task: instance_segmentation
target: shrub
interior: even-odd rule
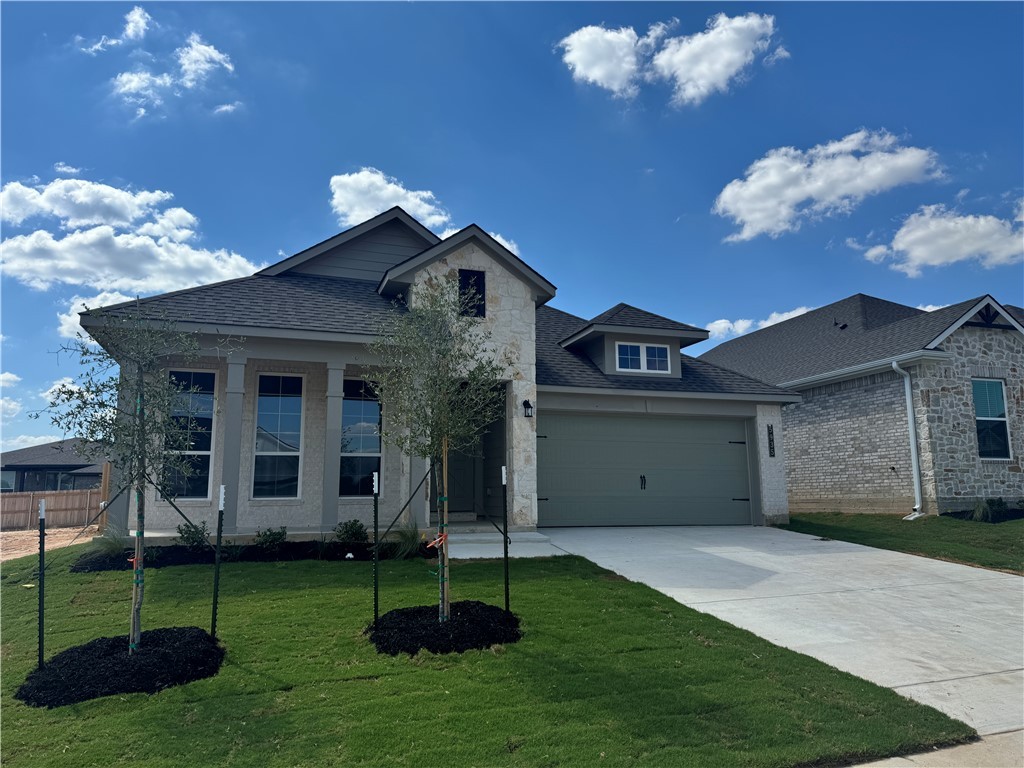
[[[232,540],[228,540],[222,543],[221,550],[222,559],[226,561],[238,561],[241,557],[243,552],[247,549],[246,545],[236,543]]]
[[[210,531],[207,523],[204,521],[198,525],[190,523],[179,524],[176,528],[178,535],[175,540],[177,543],[186,547],[191,551],[201,551],[205,549],[210,545],[209,541]]]
[[[337,540],[342,543],[357,544],[366,544],[369,540],[368,532],[364,524],[355,519],[353,519],[339,524],[335,529],[334,533]]]
[[[123,527],[108,522],[102,534],[93,538],[90,543],[90,548],[94,551],[106,556],[117,556],[122,554],[128,547],[126,542],[127,530]]]
[[[286,526],[278,528],[269,528],[265,530],[256,529],[254,540],[255,545],[266,552],[276,552],[287,541],[287,535]]]
[[[971,520],[979,522],[992,522],[992,514],[991,509],[987,503],[979,500],[975,505],[971,516]]]
[[[390,555],[396,559],[411,559],[417,557],[422,539],[417,527],[414,522],[411,526],[396,529],[395,539],[391,542]]]
[[[996,498],[990,498],[986,500],[986,504],[991,512],[993,517],[997,519],[1005,516],[1008,511],[1008,504],[1001,496]]]

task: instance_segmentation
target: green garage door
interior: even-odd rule
[[[538,417],[538,525],[545,526],[715,525],[747,525],[752,524],[745,427],[741,420],[711,420],[673,417],[590,414],[540,413]]]

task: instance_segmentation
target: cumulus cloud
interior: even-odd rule
[[[757,329],[762,329],[781,322],[794,318],[811,311],[814,307],[801,306],[791,310],[782,312],[773,312],[766,318],[756,321],[749,319],[740,319],[736,320],[720,319],[707,324],[707,329],[712,339],[722,339],[745,334],[756,325]]]
[[[888,245],[879,245],[868,249],[863,253],[870,262],[891,261],[890,267],[911,277],[919,277],[925,267],[940,267],[961,262],[976,261],[986,268],[991,268],[1024,262],[1024,229],[1013,222],[990,215],[965,215],[939,204],[923,206],[907,218]]]
[[[81,388],[77,385],[71,377],[63,377],[56,380],[46,389],[39,392],[38,397],[48,402],[52,402],[60,390],[75,390],[80,391]]]
[[[12,387],[21,381],[21,377],[11,372],[2,372],[0,375],[0,387]]]
[[[748,167],[743,178],[731,181],[717,197],[713,210],[716,214],[731,219],[742,228],[725,239],[732,242],[749,240],[764,234],[774,237],[798,230],[805,219],[851,212],[865,198],[905,184],[918,183],[941,177],[942,173],[937,156],[932,150],[901,145],[898,138],[884,130],[872,131],[862,129],[839,140],[815,146],[805,151],[790,147],[774,148]]]
[[[101,36],[100,40],[89,46],[81,48],[84,53],[95,55],[109,48],[120,46],[127,42],[137,42],[143,39],[153,18],[141,7],[136,6],[124,16],[125,23],[121,36],[112,38],[105,35]]]
[[[944,308],[950,305],[946,304],[926,304],[922,305],[917,305],[916,308],[925,312],[932,312]]]
[[[175,82],[169,73],[155,75],[144,67],[135,71],[118,73],[112,81],[112,92],[116,95],[121,97],[125,104],[143,105],[147,104],[158,106],[163,104],[164,98]]]
[[[751,13],[731,18],[722,13],[708,19],[705,30],[691,35],[671,37],[670,33],[678,24],[678,20],[654,24],[642,38],[631,26],[612,29],[599,25],[591,25],[578,29],[559,42],[563,60],[576,81],[603,87],[619,98],[634,98],[642,81],[664,80],[674,85],[673,103],[677,106],[696,106],[715,92],[726,92],[731,84],[739,79],[757,56],[768,50],[776,32],[774,16]],[[769,65],[789,56],[789,52],[781,44],[763,59]]]
[[[82,169],[70,165],[61,161],[59,161],[53,165],[55,173],[62,175],[67,175],[74,176],[79,174]]]
[[[242,101],[235,101],[231,103],[220,104],[213,109],[213,114],[218,115],[234,113],[238,108],[242,106]]]
[[[356,172],[336,175],[330,179],[331,205],[341,226],[353,226],[397,205],[428,227],[444,227],[452,218],[439,202],[433,192],[426,190],[408,190],[398,179],[388,176],[376,168],[365,167]]]
[[[753,62],[756,55],[767,50],[775,31],[774,16],[751,13],[736,17],[730,17],[720,13],[709,20],[705,31],[693,35],[668,39],[663,48],[653,57],[652,68],[656,75],[674,83],[673,102],[678,105],[697,105],[715,92],[726,92],[730,84]]]
[[[0,397],[0,415],[4,418],[12,418],[16,416],[21,412],[22,408],[21,402],[13,398],[5,397]]]
[[[80,179],[57,179],[45,185],[27,186],[19,182],[10,182],[0,189],[0,220],[17,225],[34,216],[47,216],[59,219],[62,227],[71,228],[103,223],[118,226],[124,226],[151,214],[157,205],[171,199],[173,194],[162,191],[134,191]]]
[[[114,291],[104,291],[94,296],[84,297],[76,295],[67,302],[67,310],[58,314],[58,333],[61,337],[75,339],[82,331],[79,321],[79,313],[89,309],[93,309],[129,301],[136,297]]]
[[[639,89],[637,83],[644,65],[643,57],[651,51],[676,22],[651,25],[646,36],[640,38],[632,27],[613,29],[592,25],[580,28],[559,42],[558,47],[564,51],[562,59],[571,71],[574,80],[599,86],[612,92],[616,97],[631,98],[637,95]]]
[[[501,235],[500,233],[494,232],[487,233],[503,246],[514,254],[519,256],[520,252],[518,244],[514,241]],[[440,239],[444,240],[460,231],[460,227],[448,227],[438,234]]]
[[[191,89],[204,84],[208,77],[218,68],[222,68],[229,72],[234,72],[234,67],[229,56],[211,45],[204,42],[198,33],[193,32],[189,36],[184,46],[175,52],[181,75],[180,82],[186,88]]]
[[[11,451],[57,441],[62,438],[57,435],[21,435],[9,437],[5,435],[0,443],[2,452]]]
[[[780,45],[763,59],[763,64],[766,66],[772,66],[778,62],[784,60],[791,58],[791,53],[784,46]]]
[[[162,209],[173,196],[170,192],[123,189],[81,179],[60,179],[33,188],[14,181],[0,189],[0,203],[4,221],[17,225],[33,216],[54,219],[57,227],[70,231],[62,236],[46,228],[8,238],[2,242],[2,260],[5,274],[33,288],[46,289],[56,284],[87,286],[97,290],[142,293],[168,291],[250,274],[259,268],[235,252],[194,247],[186,242],[196,236],[197,217],[181,207]]]

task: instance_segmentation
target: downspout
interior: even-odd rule
[[[902,376],[904,380],[905,397],[908,421],[908,428],[915,501],[912,513],[902,519],[907,520],[913,520],[926,515],[921,511],[922,505],[921,475],[916,425],[913,403],[911,375],[906,370],[902,369],[896,361],[891,362],[893,370]]]

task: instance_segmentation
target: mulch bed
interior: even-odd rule
[[[222,547],[221,562],[270,562],[314,559],[334,561],[368,561],[373,559],[372,545],[363,543],[347,544],[336,542],[305,541],[301,542],[287,542],[274,548],[266,548],[255,545],[226,545]],[[193,549],[183,545],[147,547],[144,564],[146,568],[157,568],[185,565],[206,565],[214,563],[214,548]],[[72,573],[81,573],[103,571],[126,571],[132,568],[127,558],[131,556],[129,550],[122,553],[85,552],[70,568]],[[381,559],[388,559],[394,556],[394,547],[386,543],[381,549]],[[418,555],[427,558],[437,557],[435,551],[426,549],[425,545],[421,545]]]
[[[393,610],[380,617],[375,625],[368,627],[366,631],[379,652],[394,655],[401,653],[415,654],[422,650],[438,653],[462,652],[473,649],[485,649],[494,645],[515,643],[522,637],[518,616],[501,608],[476,601],[460,601],[450,604],[451,616],[449,621],[442,623],[438,622],[438,605],[420,606]]]
[[[1024,509],[1009,509],[1004,512],[994,513],[989,521],[978,521],[976,522],[998,523],[1021,519],[1024,518]],[[965,511],[950,512],[942,513],[942,516],[950,517],[962,520],[973,521],[974,510],[963,510]]]
[[[100,638],[58,653],[30,674],[15,694],[16,698],[31,706],[52,708],[85,701],[104,696],[129,693],[156,693],[164,689],[213,676],[219,671],[225,651],[209,633],[199,627],[174,627],[144,631],[141,635],[139,650],[129,655],[127,636]]]

